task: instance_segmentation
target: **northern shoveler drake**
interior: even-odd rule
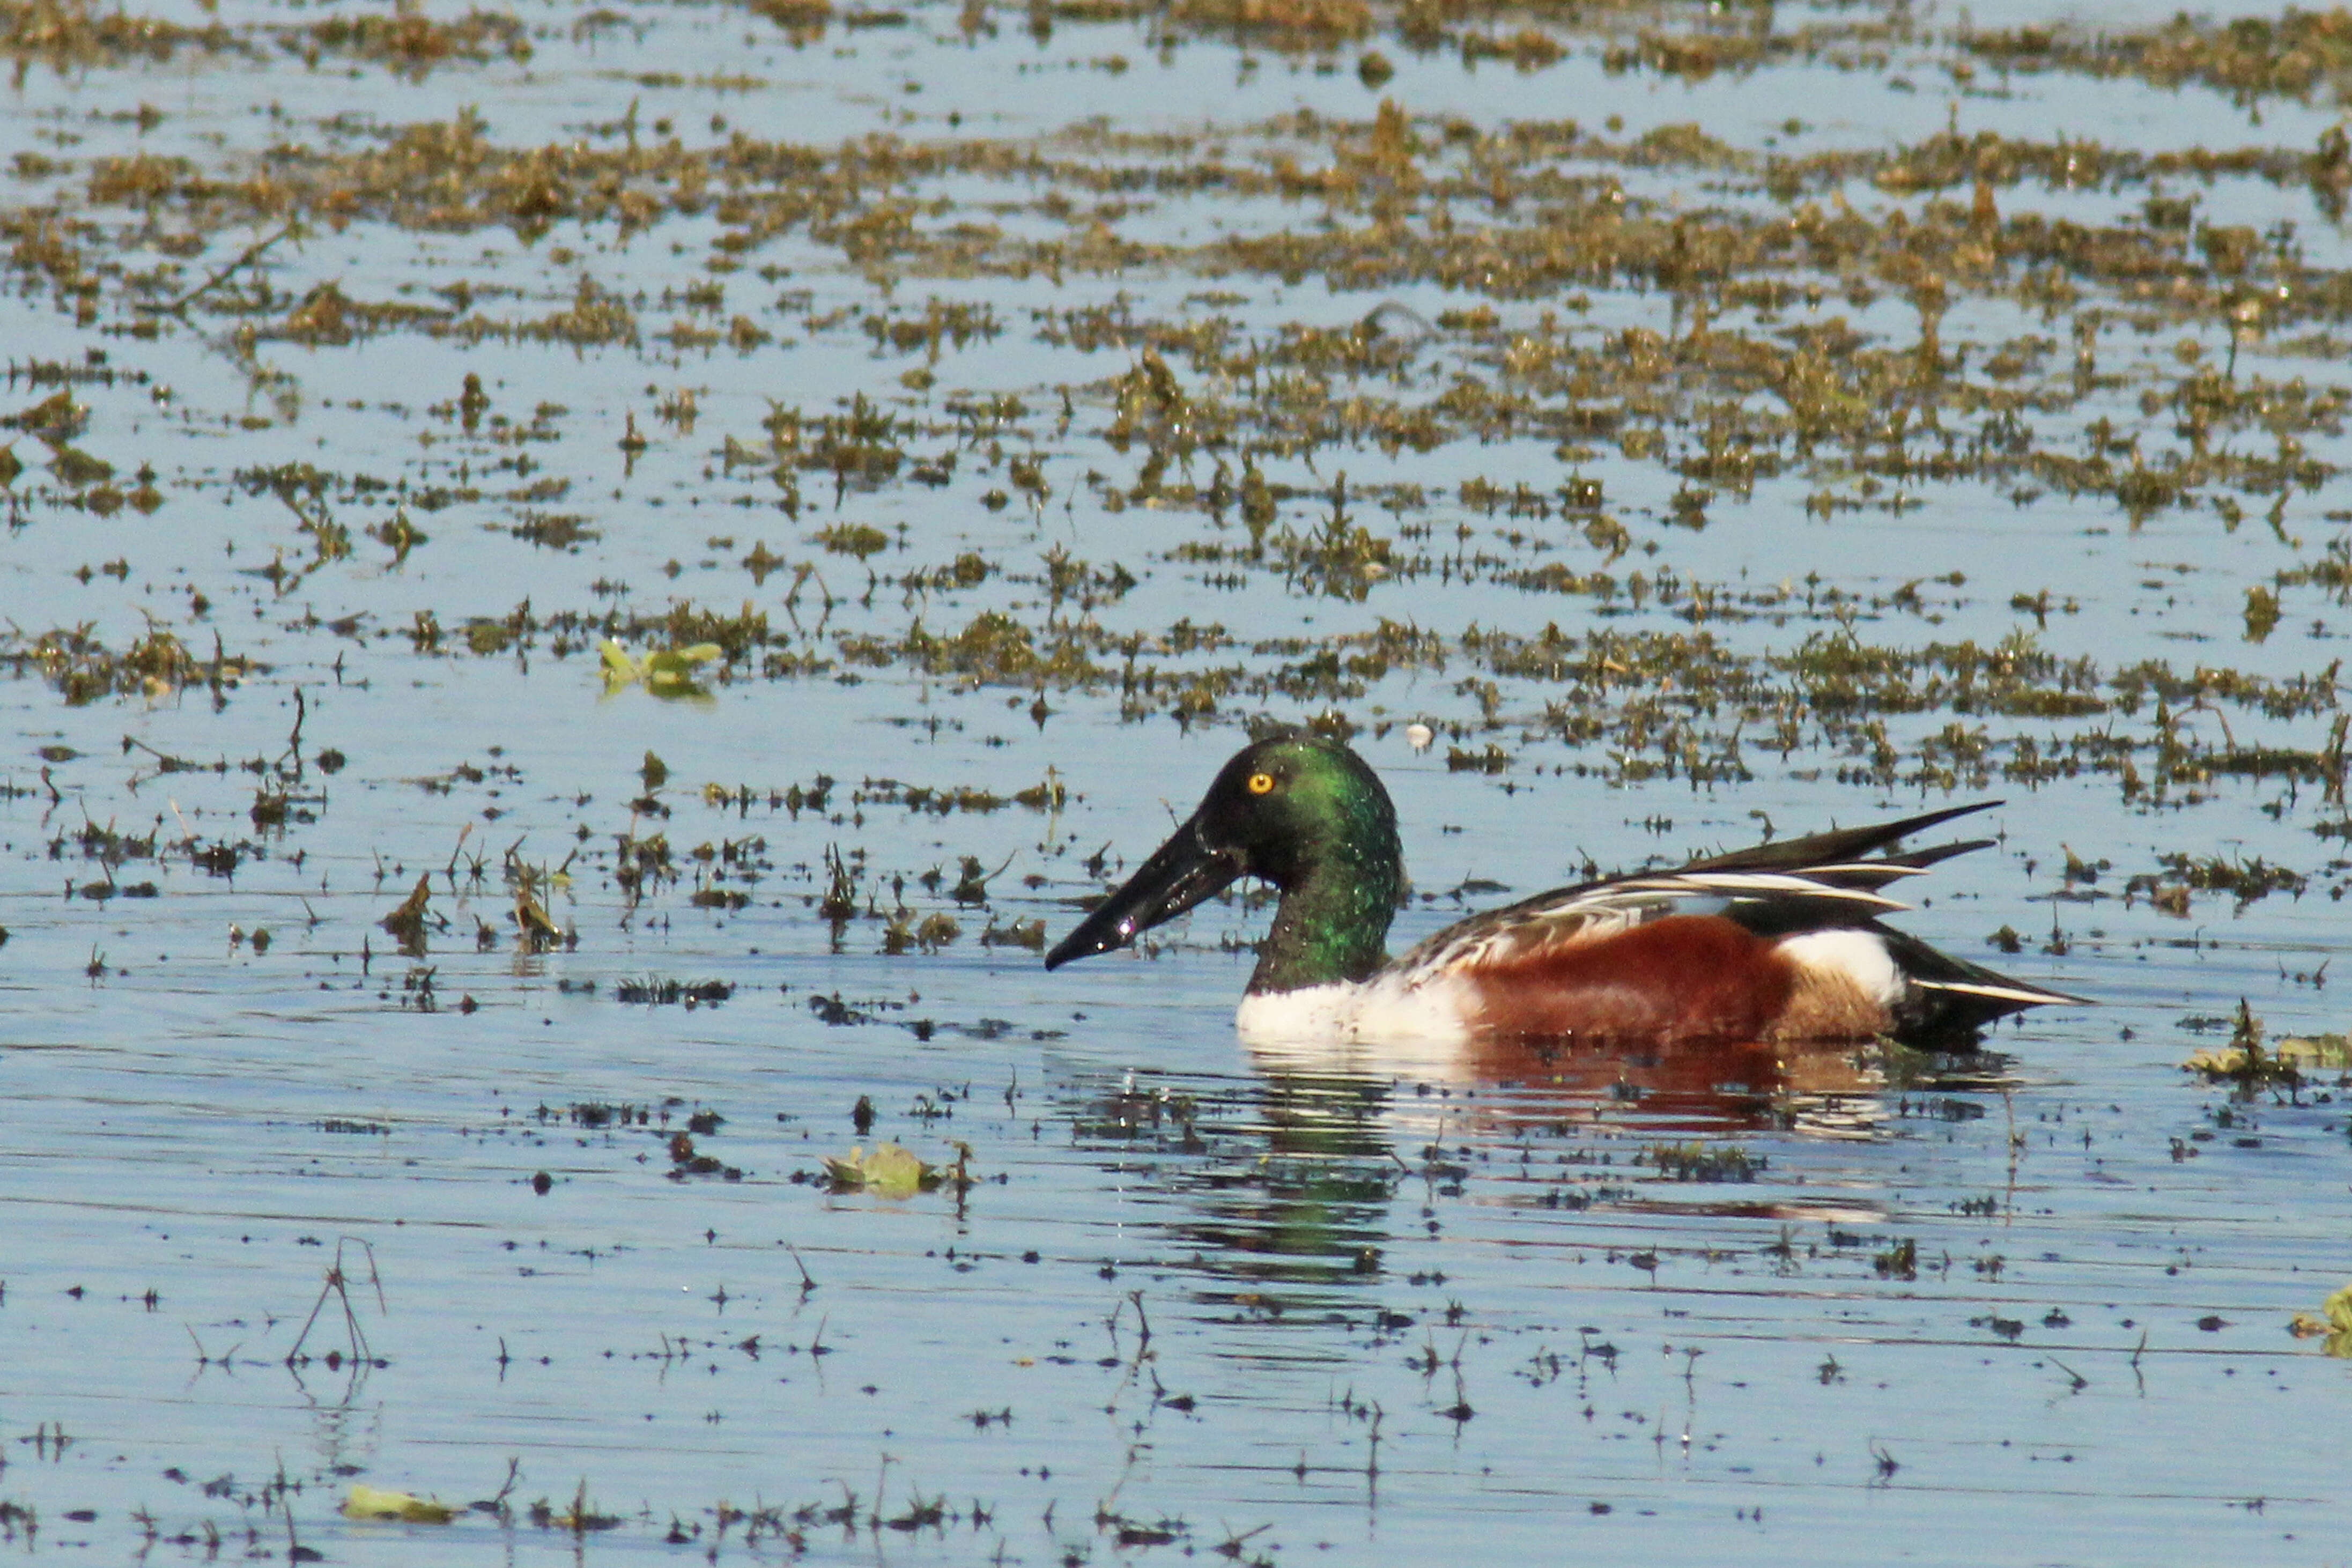
[[[1860,828],[1831,831],[1694,861],[1677,869],[1625,874],[1541,894],[1451,925],[1390,962],[1384,941],[1406,887],[1393,806],[1376,773],[1347,745],[1296,731],[1250,744],[1223,766],[1198,809],[1139,869],[1045,956],[1046,968],[1118,949],[1248,875],[1281,889],[1276,913],[1235,1020],[1244,1040],[1269,1045],[1313,1042],[1443,1046],[1537,1039],[1629,1043],[1900,1041],[1959,1044],[1996,1019],[2037,1005],[2082,1002],[1957,959],[1880,921],[1903,907],[1880,889],[1992,840],[1962,841],[1902,854],[1885,853],[1905,837],[2000,803],[1981,802]]]

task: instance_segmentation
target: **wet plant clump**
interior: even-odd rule
[[[625,979],[615,982],[612,989],[615,999],[626,1004],[648,1005],[716,1005],[728,1000],[735,993],[734,984],[717,980],[686,981],[648,977],[642,979]]]

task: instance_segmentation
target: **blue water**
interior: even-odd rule
[[[1419,900],[1399,921],[1406,942],[1509,892],[1969,795],[1845,782],[1817,734],[1785,756],[1751,729],[1748,778],[1699,789],[1545,731],[1556,683],[1498,678],[1487,728],[1470,629],[1690,631],[1679,607],[1522,592],[1433,572],[1374,584],[1360,603],[1255,568],[1223,574],[1182,548],[1243,537],[1196,510],[1105,500],[1139,465],[1106,439],[1127,346],[1076,346],[1062,313],[1344,329],[1386,300],[1435,319],[1476,297],[1140,261],[1108,273],[886,276],[799,226],[714,272],[712,214],[513,233],[367,218],[288,238],[236,287],[266,278],[265,327],[331,279],[353,300],[443,306],[461,280],[505,321],[564,308],[583,275],[632,302],[636,347],[470,342],[413,327],[311,347],[226,310],[143,313],[131,283],[98,277],[91,316],[22,266],[0,305],[6,406],[43,400],[37,366],[78,366],[74,444],[128,488],[151,465],[163,504],[100,515],[15,430],[0,611],[11,652],[83,623],[119,653],[154,625],[255,668],[71,705],[27,658],[0,690],[0,1535],[93,1560],[2342,1563],[2347,1367],[2286,1330],[2352,1277],[2340,1086],[2236,1100],[2179,1065],[2242,999],[2273,1035],[2336,1030],[2341,922],[2324,787],[2233,776],[2127,801],[2111,774],[1995,778],[1997,847],[1937,868],[1906,927],[2103,1005],[2043,1011],[1995,1033],[1985,1056],[1895,1064],[1815,1055],[1779,1072],[1685,1072],[1640,1058],[1552,1086],[1318,1075],[1252,1057],[1229,1016],[1263,910],[1212,904],[1148,953],[1045,973],[1021,930],[1064,928],[1189,808],[1250,720],[1338,710],[1396,796]],[[1252,166],[1328,148],[1285,115],[1368,120],[1353,50],[1297,56],[1098,22],[968,45],[938,5],[793,47],[739,9],[635,7],[604,42],[574,11],[519,12],[529,64],[445,62],[416,79],[272,47],[60,73],[36,64],[8,89],[9,150],[60,161],[5,203],[19,239],[38,204],[98,224],[92,268],[160,266],[159,235],[127,208],[82,211],[94,160],[148,151],[249,175],[272,144],[375,146],[384,130],[479,106],[489,142],[609,141],[664,115],[688,146],[734,131],[832,148],[887,132],[1083,159],[1101,128],[1203,130]],[[2331,489],[2293,492],[2277,529],[2100,499],[1918,491],[1916,510],[1812,520],[1796,473],[1717,499],[1702,532],[1666,519],[1680,480],[1607,443],[1573,466],[1603,481],[1633,551],[1608,563],[1570,523],[1483,515],[1464,480],[1560,482],[1549,438],[1267,455],[1297,530],[1344,468],[1357,521],[1442,558],[1459,543],[1586,571],[1675,573],[1746,612],[1706,627],[1740,657],[1775,658],[1842,628],[1820,590],[1854,595],[1856,636],[1897,647],[2021,631],[2108,673],[2143,660],[2318,678],[2338,607],[2315,586],[2259,645],[2243,635],[2248,589],[2340,535]],[[1939,16],[1895,59],[1781,64],[1700,84],[1609,71],[1594,34],[1525,74],[1372,39],[1399,67],[1386,90],[1434,135],[1442,118],[1685,121],[1747,149],[1869,148],[1962,128],[2118,144],[2309,148],[2334,110],[2021,75],[1954,93]],[[1239,670],[1239,693],[1183,725],[1095,686],[924,674],[869,650],[999,613],[1231,640],[1158,660],[1167,671]],[[541,630],[520,649],[469,650],[467,619],[675,602],[767,615],[776,650],[824,662],[780,677],[737,666],[698,702],[607,689],[593,633]],[[916,425],[907,461],[957,457],[948,481],[850,492],[800,474],[803,511],[726,442],[762,450],[777,402],[814,418],[862,395]],[[2099,417],[2174,449],[2141,395],[2187,336],[2216,362],[2219,325],[2139,329],[2119,312],[2100,340],[2108,392],[2033,418],[2053,447]],[[1444,636],[1445,668],[1397,671],[1337,700],[1286,695],[1276,678],[1318,645],[1389,621]],[[1071,235],[1047,174],[960,174],[909,182],[928,226]],[[1138,245],[1314,231],[1321,206],[1156,194],[1102,221]],[[2310,879],[2245,906],[2197,892],[2185,920],[2122,889],[2167,852],[2283,864]],[[1892,741],[1987,727],[1998,761],[2105,723],[2142,744],[2153,709],[2013,721],[1948,709],[1889,715]],[[966,1146],[968,1185],[899,1198],[827,1191],[825,1158],[888,1139],[944,1170]],[[1664,331],[1669,303],[1634,288],[1498,300],[1512,331],[1553,313],[1588,348],[1631,325]],[[858,314],[990,308],[998,335],[940,350],[929,391],[901,377],[927,363],[877,345]],[[2241,747],[2323,745],[2338,708],[2274,714],[2225,694],[2180,715],[2189,734]],[[2291,214],[2314,269],[2341,265],[2306,193],[2235,176],[2195,188],[2214,216],[2259,224]],[[2009,298],[1958,294],[1943,333],[1975,356],[2040,331],[2062,378],[2069,327]],[[1338,390],[1424,403],[1506,348],[1440,331],[1393,378]],[[315,531],[242,470],[307,462],[337,476],[320,503],[352,551],[320,562]],[[1696,208],[1764,198],[1687,170],[1612,169],[1638,202]],[[357,1523],[335,1511],[352,1483],[429,1495],[461,1510],[449,1525]],[[1901,349],[1917,316],[1895,295],[1792,310]],[[1054,603],[1049,552],[1135,584],[1092,609]],[[2329,384],[2326,356],[2265,338],[2238,373]],[[1009,395],[1028,408],[992,457],[950,401]],[[215,226],[176,276],[193,289],[271,227]],[[960,935],[938,952],[885,951],[888,915],[948,915]],[[1677,1181],[1662,1143],[1738,1152],[1748,1179]],[[569,936],[521,952],[511,916],[519,870]],[[2146,193],[2002,190],[2084,223]],[[378,923],[425,876],[433,928],[420,956]],[[532,511],[575,514],[594,536],[556,550],[510,531]],[[974,586],[913,590],[901,580],[980,552],[995,574]],[[624,846],[661,835],[675,877],[623,884]],[[749,317],[769,341],[740,352],[664,336]],[[856,869],[856,916],[821,918],[829,850]],[[863,523],[891,542],[867,563],[826,552],[817,531]],[[232,27],[290,26],[341,7],[224,6]],[[910,811],[904,786],[988,791],[1005,804]],[[632,1002],[625,987],[716,982],[718,1003]],[[1037,453],[1051,497],[1033,510],[1003,461]],[[428,538],[400,558],[369,531],[402,510]],[[1445,766],[1445,751],[1499,744],[1498,775]],[[1429,504],[1391,514],[1377,487],[1419,484]],[[1423,718],[1447,738],[1416,753],[1401,728]],[[785,563],[761,581],[740,564],[756,544]]]

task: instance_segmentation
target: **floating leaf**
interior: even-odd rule
[[[408,1493],[353,1484],[341,1505],[341,1512],[349,1519],[438,1524],[448,1523],[455,1518],[455,1510],[446,1505]]]
[[[866,1191],[887,1197],[904,1197],[939,1185],[943,1173],[898,1144],[884,1141],[868,1151],[855,1145],[845,1157],[828,1157],[825,1162],[826,1176],[835,1191]]]
[[[2342,1034],[2328,1034],[2312,1037],[2284,1037],[2274,1044],[2273,1054],[2281,1060],[2305,1070],[2352,1070],[2352,1039]]]
[[[2352,1360],[2352,1284],[2347,1284],[2327,1298],[2321,1309],[2325,1318],[2317,1318],[2304,1312],[2294,1313],[2288,1325],[2288,1331],[2298,1339],[2324,1337],[2323,1352],[2330,1357]]]
[[[599,647],[602,672],[608,692],[628,684],[637,684],[656,697],[699,696],[706,694],[695,677],[698,667],[723,658],[722,647],[708,642],[633,657],[617,640],[606,639]]]
[[[692,682],[697,666],[720,658],[723,651],[718,644],[701,643],[682,648],[651,653],[643,658],[644,681],[649,689],[657,689],[665,685],[682,686]]]

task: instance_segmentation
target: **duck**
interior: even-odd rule
[[[1675,1048],[1730,1042],[1769,1047],[1887,1041],[1931,1048],[1969,1048],[1992,1022],[2025,1010],[2086,1000],[2009,977],[1941,952],[1881,919],[1906,908],[1883,890],[1994,841],[1979,837],[1894,854],[1906,837],[2002,804],[1985,800],[1856,828],[1832,830],[1546,891],[1448,926],[1391,960],[1385,940],[1408,890],[1394,806],[1377,773],[1348,744],[1316,731],[1290,729],[1255,742],[1224,763],[1192,816],[1045,955],[1045,969],[1119,950],[1247,876],[1279,889],[1274,918],[1234,1018],[1249,1044],[1462,1047],[1515,1040]]]

